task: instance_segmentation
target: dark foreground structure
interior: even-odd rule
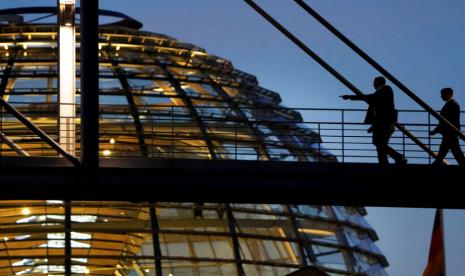
[[[38,19],[45,15],[56,14],[56,8],[32,8],[0,11],[5,20],[0,27],[0,95],[6,103],[1,109],[1,183],[6,187],[0,202],[0,275],[284,275],[311,265],[331,275],[385,275],[386,259],[374,244],[379,237],[363,218],[367,211],[360,207],[316,205],[274,204],[271,196],[262,204],[247,204],[247,198],[260,197],[256,189],[249,189],[231,169],[250,175],[271,172],[272,167],[262,168],[254,166],[254,162],[269,161],[282,170],[285,161],[319,161],[336,165],[336,158],[322,148],[318,133],[306,128],[299,113],[280,105],[280,95],[259,86],[256,77],[235,69],[229,61],[209,54],[200,48],[163,35],[142,31],[140,22],[121,14],[102,10],[102,16],[117,17],[118,21],[100,26],[99,45],[100,150],[102,169],[81,171],[59,156],[55,148],[18,118],[20,113],[53,140],[79,156],[79,119],[80,105],[72,106],[67,111],[75,111],[75,116],[59,117],[64,107],[59,98],[57,25]],[[302,168],[288,168],[284,178],[268,178],[270,187],[295,193],[302,178]],[[216,173],[201,176],[204,168],[216,168],[206,160],[229,160],[243,160],[223,164]],[[228,203],[229,192],[244,193],[241,203]],[[188,198],[189,193],[197,193],[198,203],[179,203]],[[295,202],[312,202],[312,193],[306,193]],[[256,181],[265,192],[268,183]],[[222,181],[230,185],[219,191]],[[158,167],[165,170],[154,177]],[[79,81],[76,92],[80,96]],[[79,28],[77,46],[79,51]]]

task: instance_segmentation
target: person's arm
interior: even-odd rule
[[[374,98],[374,94],[370,94],[366,95],[344,95],[340,96],[342,99],[347,100],[364,101],[368,102],[370,105],[370,103],[373,99]]]
[[[448,102],[444,107],[441,112],[440,115],[453,124],[455,116],[460,116],[460,109],[458,106]],[[448,130],[449,127],[442,122],[439,122],[435,129],[429,133],[432,135],[434,135],[439,133],[443,133],[444,130]]]

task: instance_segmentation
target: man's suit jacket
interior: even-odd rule
[[[349,98],[353,100],[363,100],[367,102],[369,106],[365,120],[365,123],[369,124],[380,125],[391,125],[397,121],[397,112],[395,108],[393,91],[391,87],[386,85],[379,89],[374,93],[361,96],[350,96]]]
[[[460,130],[460,106],[456,100],[452,99],[445,104],[440,113],[441,117],[442,116],[450,122],[456,127]],[[444,123],[440,122],[434,131],[435,132],[441,133],[443,135],[453,134],[453,131],[448,128]]]

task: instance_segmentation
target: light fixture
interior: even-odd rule
[[[5,241],[8,241],[10,239],[7,237],[3,237],[4,242]]]
[[[59,103],[59,144],[69,153],[74,155],[75,151],[76,137],[75,131],[76,103],[75,89],[76,77],[76,59],[75,55],[76,49],[75,42],[76,38],[75,33],[75,0],[59,0],[59,14],[58,18],[59,36],[58,40],[59,52],[59,93],[58,97]]]
[[[108,156],[111,155],[111,151],[109,150],[104,150],[103,153],[104,156]]]
[[[84,270],[85,274],[90,274],[90,270],[87,268]]]
[[[317,229],[306,228],[303,228],[299,229],[299,232],[303,232],[303,233],[316,235],[321,236],[333,236],[335,233],[333,231]]]
[[[29,208],[25,207],[22,209],[22,214],[25,215],[30,215],[31,214],[31,210]]]
[[[147,273],[149,273],[151,271],[148,269],[143,270]]]
[[[115,144],[115,142],[116,142],[114,138],[111,138],[109,141],[110,144]]]

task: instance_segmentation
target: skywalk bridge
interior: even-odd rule
[[[430,137],[429,130],[440,120],[463,140],[465,136],[414,93],[358,47],[302,0],[294,0],[298,5],[420,106],[420,110],[402,112],[391,144],[408,158],[409,164],[405,166],[376,166],[375,152],[365,125],[361,124],[364,111],[309,108],[293,109],[275,106],[280,102],[279,95],[258,86],[255,77],[231,68],[230,62],[206,54],[202,49],[171,41],[166,37],[140,37],[128,32],[105,34],[105,27],[141,28],[140,22],[122,14],[98,10],[98,1],[81,1],[79,37],[80,89],[75,91],[72,86],[63,85],[57,88],[49,81],[48,88],[35,90],[15,88],[16,79],[23,78],[31,79],[57,77],[64,80],[75,70],[76,64],[59,60],[59,73],[54,66],[44,71],[53,61],[43,57],[31,61],[36,53],[53,53],[57,46],[55,34],[59,27],[62,34],[74,32],[74,9],[64,5],[63,9],[35,8],[4,10],[1,14],[21,27],[22,14],[52,14],[30,22],[60,14],[57,28],[22,27],[14,42],[9,41],[8,33],[2,37],[5,57],[0,87],[1,181],[3,185],[2,198],[44,198],[53,193],[58,197],[76,200],[104,196],[108,199],[145,200],[167,200],[251,202],[266,201],[316,204],[430,207],[464,207],[457,191],[464,172],[449,159],[440,167],[431,166],[439,142],[438,137]],[[243,0],[253,9],[305,53],[354,93],[361,96],[360,90],[252,0]],[[159,102],[143,107],[146,91],[161,92],[162,97],[172,97],[175,107]],[[99,101],[99,93],[104,97],[123,95],[129,104],[124,106]],[[34,105],[24,102],[13,102],[15,96],[46,97],[46,102]],[[116,78],[121,89],[99,87],[99,78]],[[98,14],[117,17],[120,21],[103,25],[99,35]],[[151,61],[143,56],[152,46],[163,59]],[[155,80],[156,86],[133,85],[131,79]],[[59,50],[74,49],[73,39],[59,41]],[[240,90],[252,93],[239,101],[231,100]],[[201,104],[225,99],[229,106]],[[255,107],[243,105],[253,96],[260,105]],[[139,71],[139,67],[155,66],[150,74]],[[144,189],[156,190],[152,198],[145,198]],[[70,95],[80,94],[81,104],[76,104]],[[99,73],[99,60],[109,68]],[[53,185],[56,189],[45,192],[43,185]],[[177,194],[178,188],[187,189],[189,193]],[[184,60],[189,70],[183,69],[179,60]],[[133,185],[130,193],[122,185]],[[126,53],[130,53],[127,61],[120,58]],[[58,95],[59,102],[53,101],[53,95]],[[60,117],[57,131],[56,112]],[[209,71],[219,73],[214,78]],[[132,51],[139,51],[139,59]]]
[[[72,200],[95,200],[221,202],[268,202],[335,205],[464,208],[460,182],[465,173],[449,155],[442,166],[431,165],[440,143],[440,136],[431,136],[429,132],[437,122],[426,112],[416,110],[400,110],[399,115],[403,129],[408,129],[428,151],[424,150],[398,129],[394,133],[390,145],[404,155],[409,161],[408,165],[378,165],[376,151],[371,142],[371,134],[367,132],[368,125],[361,123],[366,111],[361,109],[331,109],[311,108],[289,109],[289,114],[302,114],[284,122],[267,120],[265,114],[271,113],[270,109],[256,109],[247,121],[230,119],[228,124],[224,126],[224,118],[212,116],[204,106],[205,113],[210,115],[203,120],[215,134],[214,140],[223,140],[221,149],[217,149],[217,159],[211,161],[207,144],[198,143],[205,138],[196,130],[195,124],[185,122],[185,118],[172,107],[162,111],[168,115],[159,121],[142,121],[145,129],[152,130],[145,133],[145,140],[161,146],[144,156],[133,148],[138,148],[138,139],[132,142],[110,138],[121,137],[134,123],[132,119],[111,121],[112,126],[104,136],[108,141],[102,142],[98,168],[82,168],[73,156],[62,156],[53,147],[52,141],[45,141],[5,112],[0,116],[1,133],[15,133],[2,138],[0,156],[0,181],[3,185],[2,199],[39,199],[56,198]],[[273,129],[280,129],[290,134],[280,136],[280,141],[271,133],[262,132],[252,135],[249,130],[249,124],[260,126],[273,125]],[[105,108],[125,113],[128,106],[111,105]],[[308,130],[294,133],[291,127],[296,124]],[[27,112],[26,106],[17,105],[23,112]],[[42,128],[54,123],[44,121]],[[107,124],[103,118],[99,124]]]

